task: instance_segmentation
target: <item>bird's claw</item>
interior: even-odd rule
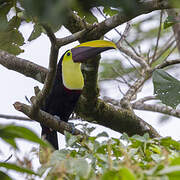
[[[71,126],[72,130],[71,134],[72,133],[73,136],[75,132],[75,127],[74,123],[69,122],[68,124]]]
[[[60,121],[60,117],[56,115],[54,115],[55,118],[59,121]]]
[[[69,122],[68,124],[70,125],[72,129],[71,133],[74,135],[75,131],[75,127],[74,123]],[[59,121],[60,121],[60,117],[56,115],[54,115],[55,118]]]

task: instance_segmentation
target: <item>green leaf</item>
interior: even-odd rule
[[[157,70],[153,72],[153,78],[154,90],[154,94],[157,94],[157,96],[162,102],[163,103],[167,105],[173,107],[171,108],[176,108],[176,107],[180,102],[180,81],[179,81],[164,71],[160,69],[157,69]]]
[[[22,46],[24,43],[24,39],[21,33],[16,29],[13,29],[9,31],[0,32],[0,49],[4,50],[15,55],[17,55],[24,51],[23,50],[19,48],[21,47],[18,46]]]
[[[164,159],[158,154],[151,154],[151,158],[157,163],[158,163],[162,160]]]
[[[70,168],[72,168],[71,171],[71,173],[73,169],[73,173],[76,173],[79,177],[88,178],[90,172],[90,168],[91,168],[87,161],[84,159],[73,159],[69,160],[69,164],[68,162]]]
[[[102,179],[103,180],[136,180],[136,179],[133,173],[127,168],[121,168],[119,171],[111,170],[108,171],[103,174]]]
[[[28,129],[24,127],[16,126],[14,126],[10,125],[6,127],[5,130],[7,130],[13,133],[13,132],[15,133],[20,137],[27,140],[37,143],[43,146],[48,146],[42,139],[38,137],[35,133]]]
[[[160,140],[160,144],[167,148],[173,149],[177,149],[175,150],[180,151],[180,142],[178,142],[174,140],[170,137],[164,137],[166,138],[161,138]]]
[[[170,165],[180,165],[180,156],[178,157],[174,157],[176,158],[171,159],[171,161]]]
[[[17,149],[19,148],[17,146],[14,138],[10,138],[4,137],[5,138],[2,137],[3,140],[14,148]]]
[[[6,31],[6,30],[8,26],[8,21],[6,16],[0,16],[0,33],[2,31]]]
[[[16,148],[16,145],[14,139],[16,138],[20,138],[34,142],[39,144],[43,146],[48,146],[45,142],[38,137],[35,133],[28,129],[27,128],[13,125],[9,125],[5,126],[0,125],[0,136],[3,140],[12,145],[12,146]]]
[[[11,54],[18,55],[19,55],[19,54],[24,52],[24,50],[19,47],[19,46],[11,44],[12,43],[8,43],[4,45],[3,46],[0,42],[0,49],[6,51]]]
[[[0,179],[3,180],[12,180],[12,178],[11,178],[5,173],[1,171],[0,172]]]
[[[66,159],[66,157],[69,153],[69,151],[67,150],[61,149],[63,150],[55,151],[53,152],[50,158],[50,164],[53,165],[54,165],[60,162],[61,161]]]
[[[108,133],[104,131],[98,134],[97,135],[96,137],[98,138],[99,137],[109,137]]]
[[[34,24],[34,28],[29,38],[28,37],[28,41],[31,41],[39,37],[43,31],[43,30],[42,26],[38,25],[39,24]]]
[[[71,5],[70,0],[65,0],[67,1],[61,0],[55,0],[51,1],[47,0],[39,0],[23,1],[21,0],[21,8],[22,6],[25,10],[27,15],[31,17],[37,21],[35,22],[46,23],[50,23],[50,25],[57,26],[60,24],[66,23],[66,21],[68,17],[69,8]]]
[[[12,18],[11,19],[8,23],[8,26],[7,31],[11,30],[15,28],[18,29],[21,23],[21,19],[17,16],[15,16]]]
[[[9,170],[14,170],[18,172],[24,173],[38,175],[36,173],[29,169],[23,167],[17,166],[17,165],[12,163],[8,163],[0,162],[0,167],[1,167],[5,168]]]
[[[77,142],[78,138],[79,137],[75,136],[68,132],[66,132],[64,133],[66,142],[68,146],[72,146]]]
[[[143,135],[145,136],[136,135],[132,136],[133,137],[130,139],[134,140],[132,139],[142,142],[147,142],[149,138],[149,135],[147,134]]]
[[[168,16],[165,21],[164,24],[164,29],[166,29],[176,24],[177,23],[179,22],[174,18],[176,17],[173,16]]]
[[[104,7],[103,11],[106,16],[108,16],[106,15],[112,16],[118,13],[119,11],[115,9],[111,9],[113,8],[106,6],[108,7]]]

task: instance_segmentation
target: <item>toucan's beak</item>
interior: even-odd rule
[[[71,49],[72,54],[72,58],[74,62],[82,62],[91,58],[104,51],[111,49],[115,49],[117,48],[115,44],[114,43],[110,41],[100,40],[93,40],[95,41],[91,41],[83,43]]]

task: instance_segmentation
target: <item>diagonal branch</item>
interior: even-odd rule
[[[59,49],[61,46],[62,46],[75,41],[81,39],[86,36],[88,32],[92,30],[95,26],[91,26],[87,28],[77,32],[71,35],[67,36],[63,38],[57,38],[57,45]]]
[[[139,2],[139,6],[137,6],[137,10],[133,13],[129,15],[125,14],[122,12],[119,13],[106,19],[97,25],[97,27],[95,28],[90,32],[88,37],[92,39],[98,39],[103,35],[105,34],[112,29],[124,23],[129,21],[134,18],[142,14],[150,13],[151,12],[155,10],[165,9],[169,9],[173,7],[170,6],[170,1],[168,0],[152,0],[148,1],[144,1],[140,3]]]
[[[173,60],[167,60],[165,61],[161,64],[157,65],[155,69],[161,69],[171,65],[180,64],[180,59],[177,59]]]
[[[139,56],[138,56],[130,51],[126,49],[119,44],[117,44],[118,49],[122,52],[128,56],[132,59],[136,61],[136,62],[142,66],[142,68],[143,68],[148,71],[150,70],[150,68],[146,60]]]
[[[152,60],[151,63],[153,63],[155,59],[155,58],[158,48],[160,38],[161,32],[162,26],[161,28],[162,24],[163,10],[161,10],[160,17],[160,21],[159,28],[158,32],[157,39],[154,52],[152,56]]]
[[[42,83],[44,83],[45,78],[48,71],[47,69],[41,66],[27,60],[20,58],[17,57],[4,51],[0,50],[0,64],[5,67],[11,70],[13,70],[22,74],[26,76],[34,79]]]
[[[82,132],[75,128],[70,125],[70,124],[63,121],[59,119],[57,119],[53,116],[48,113],[45,112],[41,110],[39,110],[35,118],[32,115],[31,110],[31,106],[29,106],[25,104],[19,102],[15,102],[14,105],[15,109],[23,113],[32,119],[40,123],[44,124],[44,125],[53,129],[63,134],[64,134],[64,131],[67,131],[74,134],[75,135],[83,134]]]

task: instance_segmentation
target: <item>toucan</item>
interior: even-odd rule
[[[83,76],[81,69],[81,64],[89,59],[94,57],[100,53],[107,50],[116,48],[116,46],[113,42],[102,40],[96,40],[92,41],[86,42],[66,51],[62,56],[58,63],[57,68],[56,74],[52,89],[48,97],[46,97],[44,105],[42,108],[42,110],[60,118],[60,120],[67,122],[70,116],[73,111],[78,100],[80,96],[84,85],[84,81]],[[41,124],[42,130],[42,136],[56,149],[58,149],[58,145],[57,132]]]

